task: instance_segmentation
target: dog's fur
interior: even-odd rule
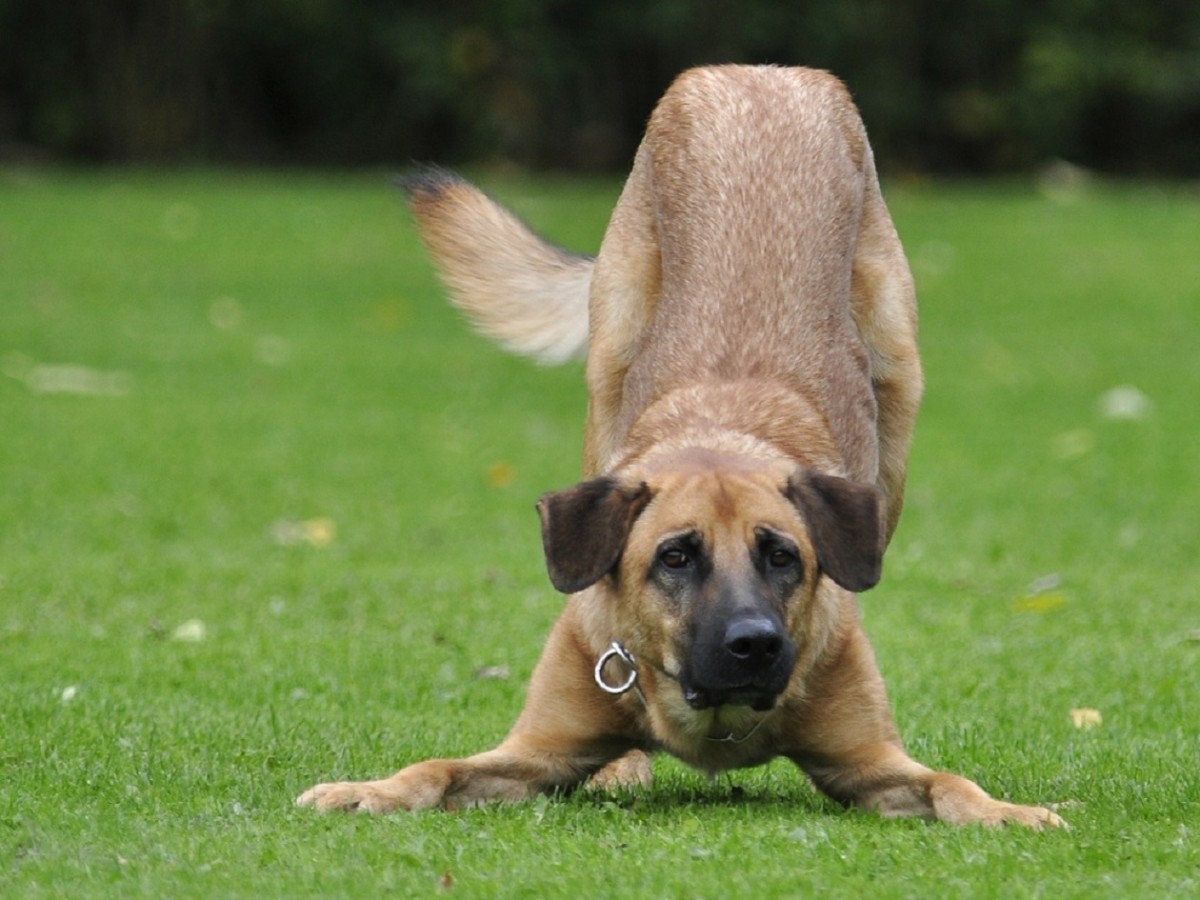
[[[298,800],[323,810],[451,808],[572,788],[587,780],[649,783],[648,751],[663,749],[709,773],[788,756],[829,796],[889,816],[923,815],[955,823],[1060,825],[1049,810],[998,801],[966,778],[930,770],[905,755],[852,593],[873,587],[902,505],[906,457],[922,386],[912,279],[880,192],[864,128],[843,85],[827,73],[802,69],[718,67],[682,74],[657,106],[595,262],[551,248],[468,183],[440,171],[427,171],[409,184],[422,235],[457,304],[485,331],[518,351],[557,361],[589,347],[584,483],[543,497],[538,505],[550,580],[570,597],[532,677],[524,711],[498,748],[466,759],[418,762],[381,781],[316,785]],[[632,656],[607,658],[598,674],[611,685],[635,676],[636,686],[617,697],[600,689],[592,672],[615,640]]]

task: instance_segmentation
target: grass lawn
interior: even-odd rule
[[[665,758],[656,762],[657,788],[643,795],[588,795],[446,814],[322,817],[291,802],[315,781],[383,776],[408,761],[490,748],[513,720],[545,633],[561,605],[543,573],[534,499],[577,478],[584,395],[580,365],[546,370],[507,356],[469,333],[442,301],[399,199],[382,175],[8,171],[0,172],[0,896],[317,897],[401,895],[628,897],[1059,897],[1184,896],[1200,890],[1200,576],[1196,571],[1200,402],[1200,195],[1177,187],[1097,186],[1066,195],[1025,185],[891,184],[888,196],[919,283],[928,389],[912,457],[908,505],[878,588],[863,596],[864,616],[912,755],[1016,801],[1057,804],[1073,830],[1046,834],[879,820],[821,799],[783,762],[709,781]],[[489,187],[544,232],[575,250],[596,249],[618,182],[488,180]]]

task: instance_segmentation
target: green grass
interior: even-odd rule
[[[382,175],[9,171],[0,183],[0,896],[343,896],[416,895],[644,897],[809,896],[1184,896],[1200,886],[1200,578],[1196,573],[1196,436],[1200,431],[1200,198],[1176,187],[1100,186],[1054,200],[1025,185],[892,185],[888,196],[919,281],[928,390],[912,460],[908,506],[880,587],[863,597],[864,615],[910,749],[921,761],[972,776],[997,796],[1059,804],[1073,831],[1047,834],[884,821],[825,802],[782,762],[710,782],[667,759],[656,762],[657,788],[634,797],[589,795],[450,814],[321,817],[291,801],[316,780],[382,776],[407,761],[492,747],[514,718],[544,635],[561,604],[543,573],[533,500],[576,479],[584,398],[580,366],[539,370],[473,337],[443,304],[399,200]],[[619,184],[490,180],[487,185],[541,229],[576,250],[595,249]],[[1136,387],[1150,406],[1132,421],[1105,417],[1098,398],[1120,384]],[[1099,709],[1099,728],[1074,729],[1070,709]],[[476,675],[506,665],[507,679]]]

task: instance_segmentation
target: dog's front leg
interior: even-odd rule
[[[903,748],[870,645],[856,623],[851,606],[843,606],[843,630],[826,659],[810,676],[807,701],[792,721],[787,754],[807,773],[817,787],[834,799],[890,817],[925,817],[957,824],[978,823],[987,825],[1016,824],[1034,828],[1061,826],[1065,824],[1054,812],[1040,807],[1016,805],[992,798],[981,787],[960,776],[932,770],[910,758]]]
[[[377,813],[435,808],[450,809],[474,806],[487,802],[523,800],[540,793],[570,790],[611,762],[640,746],[636,715],[597,688],[593,676],[595,661],[589,658],[577,622],[577,598],[572,598],[549,638],[531,679],[524,709],[507,738],[495,749],[462,759],[435,759],[410,765],[389,777],[373,781],[320,784],[301,794],[296,803],[323,810],[353,810]]]
[[[993,798],[975,783],[961,776],[932,770],[911,759],[898,744],[888,742],[859,748],[842,761],[824,760],[817,765],[810,759],[801,763],[817,786],[834,798],[889,818],[914,817],[934,819],[957,825],[976,823],[991,826],[1014,824],[1036,829],[1065,826],[1063,820],[1049,809],[1010,803]]]
[[[462,759],[434,759],[410,765],[390,777],[373,781],[328,783],[315,786],[297,798],[298,805],[311,805],[322,811],[341,810],[379,813],[436,808],[451,810],[476,806],[493,801],[518,801],[542,793],[569,789],[583,780],[605,760],[547,751],[525,746],[520,736],[514,736],[493,750]]]

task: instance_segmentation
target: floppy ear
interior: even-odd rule
[[[798,509],[807,523],[820,568],[842,587],[855,592],[867,590],[875,585],[881,577],[883,545],[879,496],[876,487],[802,469],[790,478],[785,493]]]
[[[543,495],[537,505],[541,522],[543,543],[549,577],[555,588],[564,593],[574,593],[592,585],[615,567],[623,550],[631,525],[651,498],[649,488],[643,483],[631,488],[621,486],[616,479],[607,476],[584,482],[568,489]]]

